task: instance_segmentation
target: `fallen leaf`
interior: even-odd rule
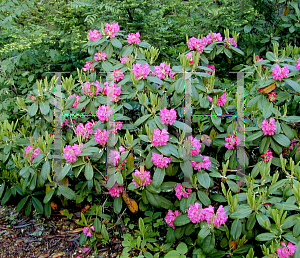
[[[138,211],[138,205],[135,200],[131,199],[126,193],[127,192],[123,191],[122,196],[129,209],[132,213],[134,213]]]
[[[90,209],[91,206],[89,205],[85,206],[81,211],[81,213],[85,213],[88,209]]]
[[[52,202],[51,201],[51,206],[52,210],[57,210],[58,209],[58,205],[56,203]]]

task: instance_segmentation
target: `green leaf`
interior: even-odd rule
[[[106,61],[105,60],[102,64],[102,69],[103,67],[104,71],[109,72],[113,71],[113,66],[110,62]]]
[[[65,109],[67,109],[71,107],[72,105],[73,107],[73,103],[74,104],[76,99],[74,95],[73,97],[69,97],[66,101],[65,105]]]
[[[240,236],[242,232],[242,224],[240,220],[239,219],[235,219],[237,220],[234,220],[231,226],[231,228],[230,233],[233,238],[233,240],[237,240]]]
[[[102,224],[101,233],[104,239],[104,240],[108,241],[109,239],[109,235],[107,230],[104,224]]]
[[[205,224],[199,232],[198,234],[198,238],[201,240],[208,236],[210,233],[210,227],[209,229],[208,224]]]
[[[93,179],[93,177],[94,173],[93,168],[91,164],[92,163],[87,163],[85,167],[85,176],[87,181],[89,181]]]
[[[199,171],[197,174],[197,178],[199,183],[205,188],[208,189],[210,185],[210,178],[208,173],[203,171]]]
[[[39,214],[43,214],[43,206],[40,200],[35,197],[32,197],[32,202],[35,209]]]
[[[113,38],[110,40],[113,46],[120,49],[121,47],[122,49],[122,43],[120,42],[121,41],[116,38]]]
[[[280,144],[281,145],[285,147],[289,147],[291,143],[291,142],[288,137],[283,134],[276,134],[272,136],[274,140]]]
[[[165,169],[157,168],[156,168],[154,173],[153,178],[152,184],[157,188],[157,187],[161,186],[162,183],[164,179],[165,175]]]
[[[22,199],[18,204],[16,208],[17,212],[20,212],[21,210],[24,206],[28,199],[28,196],[27,196],[23,198]]]
[[[41,102],[40,104],[40,108],[41,112],[43,115],[47,115],[49,112],[50,111],[49,102]]]
[[[273,185],[269,187],[268,191],[268,195],[270,195],[275,192],[278,188],[280,188],[285,185],[288,181],[288,179],[281,179],[281,180],[277,182]]]
[[[199,199],[203,204],[203,205],[207,206],[211,205],[211,203],[210,199],[203,191],[199,190],[198,189],[197,194]]]
[[[128,56],[133,52],[134,48],[131,44],[130,46],[123,47],[122,51],[120,56],[123,57],[124,56]]]
[[[216,115],[221,116],[222,114],[222,108],[220,106],[216,106],[214,109],[214,110],[216,114]]]
[[[294,137],[294,133],[291,127],[288,125],[284,123],[281,123],[281,125],[283,132],[289,139],[293,139]],[[300,117],[299,118],[300,120]]]
[[[246,24],[248,25],[244,26],[244,31],[246,34],[249,33],[252,29],[253,28],[251,24]]]
[[[150,117],[151,117],[151,114],[146,114],[148,115],[145,115],[136,120],[136,123],[135,121],[134,126],[136,126],[136,127],[143,123],[144,122]]]
[[[137,45],[144,48],[150,48],[151,46],[149,43],[145,42],[141,42]]]
[[[192,132],[192,128],[186,124],[182,122],[175,120],[175,122],[171,125],[173,126],[184,131],[186,133],[190,133]]]
[[[287,116],[289,117],[281,118],[279,119],[283,120],[284,120],[284,121],[293,123],[300,122],[300,116]]]
[[[163,85],[164,83],[162,80],[156,77],[150,76],[148,76],[147,79],[149,82],[153,82],[154,83]]]
[[[231,46],[231,50],[232,50],[237,53],[243,56],[245,55],[243,51],[241,49]]]
[[[49,161],[48,161],[44,162],[44,163],[42,167],[41,172],[39,176],[39,183],[40,185],[44,185],[45,181],[46,183],[47,177],[47,173],[50,173],[50,165]]]
[[[180,253],[176,250],[172,250],[170,251],[163,257],[168,258],[181,258],[181,257]]]
[[[101,229],[101,223],[98,217],[96,217],[93,224],[94,226],[94,227],[96,233],[100,233]]]
[[[188,250],[187,245],[183,242],[181,242],[177,247],[176,249],[179,253],[183,255],[184,254],[186,254]]]
[[[43,201],[44,203],[48,203],[51,199],[55,191],[55,189],[52,189],[48,191],[45,196]]]
[[[116,197],[115,196],[113,205],[114,211],[117,215],[118,214],[121,212],[122,206],[122,197]]]
[[[176,227],[185,225],[191,222],[191,220],[189,219],[187,214],[180,214],[180,216],[179,214],[173,222],[174,226]]]
[[[58,186],[59,190],[63,196],[64,196],[68,199],[72,200],[75,199],[75,192],[71,189],[65,186],[61,185]]]
[[[28,108],[28,114],[31,116],[35,116],[38,110],[38,104],[39,103],[35,102]]]
[[[173,203],[166,198],[160,195],[157,195],[157,197],[160,207],[164,208],[165,209],[171,209],[173,205]]]
[[[257,139],[263,135],[263,132],[261,131],[257,131],[259,132],[256,132],[252,134],[251,135],[246,137],[246,141],[249,142]]]
[[[151,193],[147,190],[146,189],[146,194],[147,198],[151,205],[153,205],[155,207],[159,208],[160,206],[159,202],[159,198],[157,198],[157,194],[153,194]]]
[[[228,58],[232,58],[232,53],[229,49],[225,48],[224,51],[224,52]]]
[[[277,236],[275,234],[271,233],[264,233],[260,234],[256,236],[255,240],[260,241],[268,241],[273,239]]]
[[[270,142],[270,138],[267,136],[261,139],[263,140],[260,142],[259,151],[259,153],[266,153],[267,149],[269,148]]]
[[[300,257],[300,242],[298,242],[297,245],[295,252],[293,256],[293,257],[297,258],[295,257]]]
[[[221,117],[217,116],[216,114],[212,114],[211,118],[212,122],[216,127],[220,126],[221,122]]]
[[[11,189],[9,188],[7,189],[6,190],[6,191],[1,201],[1,205],[4,205],[9,199],[11,195]]]
[[[247,217],[252,213],[252,209],[249,207],[245,207],[243,208],[238,208],[238,210],[229,215],[230,218],[235,219],[241,219]]]
[[[271,61],[276,61],[276,58],[274,54],[275,53],[269,52],[266,53],[266,58]]]
[[[65,178],[65,177],[71,169],[73,167],[69,164],[71,163],[65,163],[64,167],[62,169],[61,178],[58,179],[61,180]]]

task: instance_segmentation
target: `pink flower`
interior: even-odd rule
[[[105,23],[105,31],[106,35],[110,37],[111,38],[115,38],[116,35],[114,34],[120,31],[120,26],[119,28],[118,22],[116,23]]]
[[[95,54],[94,59],[96,61],[102,60],[105,61],[107,57],[107,54],[103,52],[101,52],[100,50]]]
[[[220,226],[225,224],[228,218],[228,216],[226,216],[226,212],[223,207],[224,206],[220,205],[217,211],[217,215],[213,217],[213,225],[217,227],[218,228],[220,228]]]
[[[211,165],[211,163],[208,156],[203,156],[200,154],[201,158],[202,156],[203,161],[204,162],[200,162],[198,163],[194,161],[191,161],[192,165],[195,170],[208,169]]]
[[[28,159],[29,157],[29,152],[32,148],[32,152],[30,158],[31,163],[35,157],[36,158],[39,154],[40,156],[41,152],[39,148],[34,148],[30,145],[28,145],[25,149],[25,154],[22,155]]]
[[[271,152],[269,148],[266,153],[261,155],[261,157],[264,157],[264,161],[266,162],[270,160],[272,157],[273,159],[272,150]]]
[[[150,172],[145,170],[142,172],[136,169],[134,173],[133,171],[133,175],[137,178],[137,182],[133,177],[132,181],[134,185],[138,187],[142,186],[151,185],[149,184],[153,181],[149,178],[151,178]]]
[[[226,143],[223,143],[227,149],[235,149],[235,145],[236,146],[240,145],[241,141],[240,138],[236,137],[238,136],[232,135],[227,136],[229,137],[225,137],[225,139]]]
[[[168,225],[174,229],[175,229],[175,226],[174,226],[173,222],[176,218],[178,215],[182,214],[182,213],[176,210],[174,213],[173,211],[169,209],[167,214],[165,218],[166,219],[164,219],[167,224]]]
[[[214,42],[218,42],[223,40],[222,35],[219,33],[212,33],[213,34],[213,38],[211,38],[211,33],[209,33],[205,38],[206,42],[206,45]],[[204,41],[204,38],[203,39]]]
[[[207,67],[213,70],[214,71],[215,71],[215,66],[213,65],[207,65]],[[207,70],[208,74],[212,74],[213,72],[212,71],[208,71]]]
[[[213,98],[209,96],[207,96],[208,99],[211,103],[213,100]]]
[[[161,123],[167,125],[172,125],[175,121],[177,117],[177,115],[175,109],[168,110],[165,106],[163,110],[162,108],[160,111]]]
[[[175,187],[174,185],[175,195],[180,201],[182,197],[182,196],[186,198],[188,198],[192,191],[192,189],[188,188],[185,190],[185,187],[183,186],[179,183],[177,183]]]
[[[219,97],[217,102],[217,106],[221,106],[226,103],[227,99],[226,97],[226,93],[225,91],[222,95],[222,96]]]
[[[127,40],[129,44],[134,44],[132,43],[137,44],[138,44],[142,41],[138,38],[140,37],[140,33],[138,31],[137,33],[133,34],[135,33],[130,34],[127,36]]]
[[[189,204],[189,209],[186,210],[188,215],[188,217],[191,221],[193,223],[200,223],[201,219],[200,220],[201,216],[201,204],[197,202],[193,205]]]
[[[190,50],[194,50],[194,49],[201,53],[205,50],[204,49],[205,45],[202,39],[198,39],[194,37],[193,37],[189,39],[187,45]]]
[[[190,65],[193,65],[194,63],[193,57],[193,53],[192,52],[188,52],[190,53],[186,54],[186,57],[189,62]]]
[[[300,70],[300,57],[299,57],[295,66],[296,66],[296,68]]]
[[[111,150],[109,156],[109,161],[113,163],[115,165],[113,166],[117,166],[121,156],[120,157],[120,152],[115,150]]]
[[[113,80],[117,82],[123,79],[124,78],[124,74],[122,70],[118,69],[114,69],[114,72],[113,70],[112,76],[114,76]]]
[[[93,66],[93,61],[90,61],[86,62],[83,68],[81,69],[86,72],[87,71],[94,71],[95,69],[96,68],[91,68],[92,64]]]
[[[121,94],[121,87],[117,87],[116,83],[114,83],[110,86],[109,87],[108,82],[104,82],[105,88],[104,87],[102,91],[103,93],[103,94],[108,96],[109,98],[110,96],[110,101],[113,102],[118,102],[121,98],[117,96],[120,96]]]
[[[28,96],[30,97],[32,101],[36,101],[36,96],[32,94]]]
[[[89,252],[90,248],[83,247],[83,249],[85,253]]]
[[[107,122],[109,117],[113,114],[113,110],[110,110],[108,106],[106,105],[101,105],[103,106],[99,106],[97,112],[96,110],[96,114],[99,120],[103,123],[106,121]]]
[[[89,120],[84,126],[83,123],[79,123],[76,128],[76,133],[77,135],[81,135],[83,138],[84,139],[88,139],[89,135],[92,134],[93,131],[92,128],[94,125],[94,123],[90,122]]]
[[[91,83],[87,82],[86,82],[82,85],[82,89],[84,94],[90,97],[93,97],[94,95],[98,95],[100,91],[101,92],[102,91],[102,87],[100,86],[98,81],[94,82]],[[95,89],[91,89],[92,84],[94,86],[93,88]]]
[[[256,62],[261,61],[265,60],[264,59],[259,57],[259,55],[256,55]],[[262,68],[266,68],[266,66],[264,65],[262,65]]]
[[[95,30],[92,31],[92,30],[89,31],[88,38],[89,40],[94,41],[102,37],[102,35],[99,31],[95,29]]]
[[[278,248],[277,251],[276,251],[279,257],[280,258],[286,258],[293,257],[294,254],[296,249],[297,245],[293,245],[290,241],[286,247],[286,244],[283,242],[280,244],[285,247],[282,248]]]
[[[267,95],[270,97],[268,97],[270,101],[274,102],[276,100],[277,94],[274,92],[270,92],[272,93]]]
[[[71,108],[76,108],[79,104],[79,102],[78,102],[81,97],[75,94],[73,94],[69,96],[69,98],[74,97],[75,97],[75,101],[73,105],[72,104]]]
[[[132,74],[134,75],[136,79],[140,79],[142,76],[143,80],[144,78],[145,80],[151,71],[147,63],[145,63],[142,67],[140,63],[135,63],[137,64],[133,64]]]
[[[83,229],[83,233],[88,237],[92,237],[92,233],[90,231],[89,227],[84,227]]]
[[[74,144],[73,146],[69,145],[65,146],[63,150],[63,155],[66,161],[66,162],[73,163],[77,160],[77,155],[78,155],[83,152],[82,151],[81,149],[83,146],[82,142],[80,145]]]
[[[225,36],[224,41],[227,43],[224,43],[224,46],[230,45],[234,45],[232,46],[237,47],[237,44],[234,38],[229,37],[228,40]]]
[[[154,66],[154,72],[156,76],[160,79],[164,79],[165,78],[169,76],[167,75],[171,75],[171,71],[173,69],[170,69],[170,65],[166,65],[164,61],[163,63],[162,63],[158,66]],[[171,76],[169,77],[173,78]]]
[[[126,149],[122,146],[119,147],[119,152],[122,153],[126,152]]]
[[[201,209],[200,212],[200,220],[203,221],[205,220],[207,223],[211,223],[211,218],[213,217],[214,213],[214,208],[213,206],[209,206],[209,207]]]
[[[118,186],[117,181],[114,186],[112,188],[108,188],[109,194],[113,197],[120,197],[120,193],[124,192],[123,191],[123,186]]]
[[[152,160],[154,165],[160,168],[167,168],[169,163],[171,163],[172,158],[162,157],[164,156],[153,152],[152,155],[151,161]]]
[[[190,154],[188,155],[193,156],[195,156],[199,154],[201,150],[199,149],[201,149],[201,145],[200,140],[197,139],[192,136],[191,135],[188,139],[189,143],[190,144],[192,148],[191,147]]]
[[[124,56],[120,58],[121,63],[125,64],[130,62],[130,56]]]
[[[288,65],[287,65],[282,68],[277,64],[276,65],[274,69],[273,67],[272,73],[273,79],[281,81],[284,77],[288,77],[289,73]]]
[[[271,117],[268,123],[267,119],[264,119],[262,123],[261,128],[263,131],[264,135],[274,135],[275,133],[276,127],[275,123],[275,119]]]
[[[113,133],[117,133],[117,131],[121,130],[123,125],[123,122],[117,121],[111,121],[111,122],[110,124],[113,129],[112,128],[113,132]]]
[[[165,129],[159,130],[161,129],[154,129],[154,132],[152,138],[152,146],[156,147],[157,146],[163,146],[167,145],[167,143],[169,139],[169,134],[167,130]]]
[[[105,145],[107,143],[108,137],[108,133],[105,128],[102,132],[101,129],[98,128],[95,132],[94,134],[95,136],[95,140],[98,144],[103,145]]]

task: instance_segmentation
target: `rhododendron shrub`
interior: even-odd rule
[[[32,127],[32,132],[23,128],[12,137],[12,129],[6,124],[1,128],[3,137],[3,151],[2,158],[10,153],[10,147],[15,151],[12,159],[18,169],[16,173],[22,181],[22,189],[7,188],[12,193],[22,192],[23,205],[34,206],[40,213],[51,214],[51,198],[60,196],[78,203],[98,197],[108,204],[100,209],[113,215],[112,210],[121,217],[122,212],[131,213],[159,210],[163,224],[161,232],[166,232],[164,242],[187,241],[190,251],[208,256],[222,257],[248,254],[249,249],[261,247],[263,254],[281,255],[287,251],[279,246],[280,241],[298,243],[300,233],[297,224],[297,212],[300,205],[299,130],[298,126],[299,116],[290,112],[288,108],[298,104],[299,80],[297,76],[300,52],[296,50],[284,53],[289,57],[282,61],[276,48],[262,60],[253,59],[253,64],[239,68],[243,72],[248,72],[244,88],[234,82],[227,83],[217,77],[218,71],[212,65],[215,56],[219,55],[229,59],[236,54],[243,55],[243,51],[238,48],[238,35],[234,33],[231,37],[227,29],[224,34],[213,32],[199,38],[187,38],[186,52],[180,54],[177,64],[157,63],[157,51],[147,44],[138,33],[122,34],[120,26],[115,22],[103,24],[102,28],[88,33],[89,40],[84,46],[90,55],[79,70],[76,80],[71,77],[62,81],[61,102],[56,102],[57,88],[54,95],[54,82],[48,84],[43,81],[35,83],[36,88],[26,96],[26,102],[18,102]],[[104,221],[99,231],[100,218],[105,216],[92,215],[93,219],[81,223],[83,227],[82,239],[89,237],[88,241],[100,241],[89,223],[93,223],[96,233],[100,232],[109,239]],[[37,188],[46,194],[38,203],[32,193]],[[62,184],[55,183],[57,170]],[[57,121],[60,108],[63,115],[62,121]],[[286,247],[288,253],[294,248],[290,245]],[[52,185],[45,190],[44,184]],[[38,139],[40,133],[45,139]]]

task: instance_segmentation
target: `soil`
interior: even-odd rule
[[[28,217],[16,211],[15,206],[0,206],[0,258],[49,258],[47,257],[55,258],[60,257],[69,258],[73,257],[77,258],[94,257],[115,257],[122,252],[122,248],[121,241],[110,241],[110,243],[105,246],[101,246],[101,243],[97,244],[99,255],[92,255],[92,251],[85,252],[82,247],[79,246],[79,237],[83,227],[75,223],[76,215],[72,220],[68,219],[63,215],[58,212],[54,212],[49,219],[43,218],[39,216],[34,216]],[[112,235],[111,229],[107,231]]]

